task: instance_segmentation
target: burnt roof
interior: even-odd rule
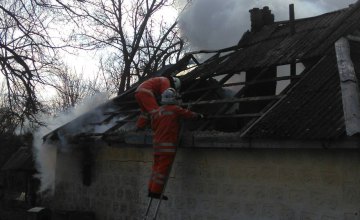
[[[296,30],[294,34],[290,33],[291,25],[291,21],[281,21],[265,26],[258,32],[246,32],[238,44],[237,48],[234,48],[235,52],[229,55],[229,57],[225,62],[221,62],[223,60],[211,59],[207,62],[216,62],[220,61],[216,67],[216,72],[245,71],[249,69],[289,63],[295,60],[303,60],[310,59],[321,56],[341,37],[351,33],[358,28],[360,23],[359,19],[360,15],[359,4],[357,4],[345,9],[340,10],[313,17],[295,20],[294,25]]]
[[[326,55],[316,64],[312,68],[291,90],[287,92],[286,96],[272,107],[271,111],[268,111],[263,115],[244,132],[243,136],[256,138],[257,137],[273,137],[273,136],[285,138],[308,139],[316,139],[337,138],[345,133],[345,128],[342,105],[342,98],[335,56],[333,52]]]
[[[193,110],[209,115],[208,119],[189,123],[187,129],[194,132],[205,131],[238,132],[241,137],[248,138],[280,138],[303,139],[335,139],[345,135],[345,126],[340,87],[336,58],[334,51],[334,43],[341,37],[356,32],[360,27],[360,3],[358,2],[351,7],[314,17],[294,20],[295,34],[290,33],[290,21],[282,21],[267,25],[257,32],[246,32],[236,46],[215,51],[213,56],[184,75],[177,75],[181,78],[183,86],[181,93],[184,102],[182,106],[188,106]],[[134,128],[135,121],[139,113],[139,108],[134,98],[135,84],[132,88],[105,104],[96,108],[88,113],[50,133],[45,138],[55,137],[65,133],[70,136],[83,137],[96,136],[104,138],[113,132],[121,130],[125,132]],[[301,73],[276,76],[276,67],[280,65],[300,63],[304,64],[304,69]],[[279,94],[272,90],[275,84],[282,80],[291,81]],[[176,68],[172,67],[171,71],[163,71],[161,75],[176,75]],[[233,76],[240,76],[246,72],[246,81],[240,79],[234,80]],[[358,73],[360,66],[357,61],[353,64]],[[72,130],[75,124],[81,124],[81,129]],[[264,93],[260,90],[266,87],[271,89]],[[357,44],[351,44],[352,48],[360,48]],[[97,128],[102,126],[103,129],[99,132]],[[93,117],[100,112],[100,116]]]

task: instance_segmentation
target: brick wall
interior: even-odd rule
[[[262,220],[272,219],[293,220],[359,220],[360,196],[360,155],[357,151],[325,150],[302,150],[298,149],[286,150],[203,149],[180,149],[171,176],[166,193],[170,200],[162,203],[158,219],[169,220],[229,220],[233,219]],[[103,220],[124,220],[141,219],[142,214],[145,210],[148,200],[146,196],[152,158],[150,148],[126,148],[102,147],[97,154],[92,185],[88,187],[81,185],[81,175],[75,161],[79,156],[75,153],[62,153],[58,155],[57,185],[52,207],[54,209],[92,211],[96,212],[96,219]],[[73,169],[66,167],[62,164],[72,165]]]

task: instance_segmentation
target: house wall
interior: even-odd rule
[[[313,150],[290,149],[284,150],[276,149],[258,150],[232,149],[185,149],[181,148],[178,152],[166,193],[170,200],[162,202],[158,220],[229,220],[233,219],[262,220],[278,219],[288,220],[359,220],[360,196],[360,153],[355,150]],[[57,184],[52,206],[53,209],[92,211],[96,212],[96,219],[105,220],[125,220],[140,219],[148,202],[146,185],[150,174],[152,157],[150,148],[119,148],[106,146],[101,148],[97,154],[92,185],[88,187],[81,185],[81,177],[79,169],[70,169],[63,164],[74,166],[73,162],[79,155],[72,153],[62,153],[58,155]]]

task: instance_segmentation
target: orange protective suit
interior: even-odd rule
[[[180,125],[179,118],[194,118],[199,117],[197,113],[184,109],[176,105],[165,105],[158,108],[154,114],[152,114],[153,143],[154,153],[154,163],[152,169],[152,174],[148,186],[150,192],[159,194],[162,193],[165,181],[168,177],[171,165],[173,163],[176,150]]]
[[[135,94],[135,98],[137,101],[140,107],[141,111],[141,113],[135,125],[139,128],[144,128],[149,122],[150,117],[149,114],[152,114],[159,106],[156,100],[156,96],[158,96],[162,94],[166,89],[170,88],[170,82],[168,78],[164,77],[155,77],[145,81],[141,84],[140,84],[136,90]]]

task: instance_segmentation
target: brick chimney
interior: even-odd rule
[[[249,9],[250,14],[251,26],[251,31],[254,32],[261,30],[261,28],[265,25],[266,25],[274,23],[274,16],[268,6],[266,6],[262,8],[264,9],[254,8],[250,10]]]
[[[263,15],[263,19],[264,25],[266,25],[273,24],[274,22],[274,16],[271,12],[271,11],[268,6],[264,6],[266,7],[263,7],[262,11]]]

